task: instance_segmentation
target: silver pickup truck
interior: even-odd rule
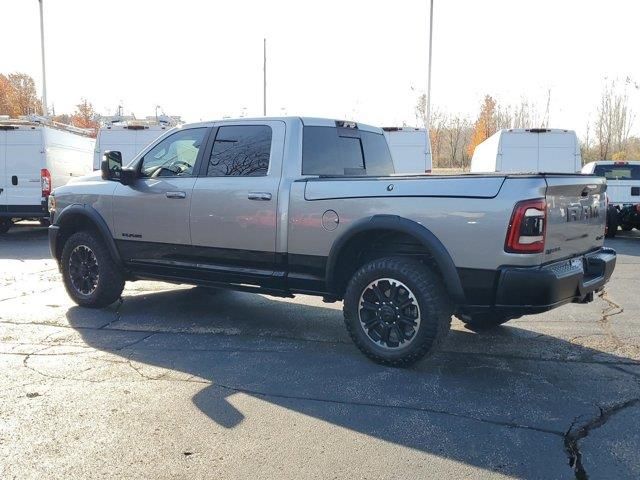
[[[447,334],[453,313],[474,328],[487,328],[523,315],[545,311],[570,302],[589,302],[610,278],[617,258],[614,250],[603,248],[606,180],[592,176],[560,174],[431,176],[394,176],[392,159],[381,129],[352,122],[297,117],[227,120],[186,125],[169,131],[123,167],[119,152],[107,152],[99,173],[55,190],[49,199],[52,224],[49,231],[51,253],[58,262],[68,294],[82,307],[104,307],[119,299],[127,280],[148,279],[233,289],[289,297],[297,293],[323,296],[326,301],[344,300],[345,325],[357,346],[374,361],[389,365],[408,365],[434,350]]]

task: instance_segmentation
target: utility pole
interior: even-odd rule
[[[42,102],[43,114],[45,117],[48,115],[48,111],[46,89],[45,55],[44,31],[43,12],[43,0],[38,0],[39,2],[40,19],[41,41],[42,68]]]
[[[266,37],[263,40],[263,116],[267,116],[267,89],[266,85],[267,85],[266,79],[267,73],[266,46]]]
[[[427,83],[426,106],[426,118],[425,120],[427,132],[429,131],[430,125],[431,97],[431,80],[432,58],[432,44],[433,22],[433,8],[434,0],[430,0],[430,11],[429,20],[430,24],[429,29],[429,37],[428,60],[428,79]]]

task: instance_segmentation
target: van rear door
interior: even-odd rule
[[[5,187],[6,201],[9,211],[13,210],[17,212],[38,211],[42,201],[41,176],[41,170],[44,166],[44,158],[42,132],[41,128],[19,127],[18,129],[6,131],[5,156]],[[37,206],[39,208],[21,208]]]
[[[575,134],[569,132],[552,130],[538,133],[538,167],[538,172],[555,172],[574,173],[579,171],[581,167],[581,162],[577,161],[579,154],[579,149],[577,149]]]
[[[602,247],[604,239],[604,233],[606,218],[605,196],[606,184],[604,178],[576,175],[544,175],[547,185],[546,193],[547,211],[547,220],[544,262],[575,256]]]

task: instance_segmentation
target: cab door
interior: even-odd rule
[[[189,255],[191,240],[189,225],[189,216],[198,164],[201,160],[209,128],[200,127],[181,129],[166,137],[146,152],[137,164],[138,177],[132,185],[124,185],[120,184],[116,187],[113,198],[113,233],[122,256],[126,262],[153,264],[160,266],[171,265]]]
[[[279,273],[276,264],[277,207],[284,145],[285,123],[280,121],[257,121],[238,124],[232,122],[220,124],[212,134],[209,147],[202,164],[200,176],[195,182],[191,208],[191,226],[192,242],[200,267],[208,271],[211,279],[278,287],[283,278]]]

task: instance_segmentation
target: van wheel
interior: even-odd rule
[[[0,218],[0,234],[2,234],[7,233],[12,226],[13,224],[12,219],[8,218]]]
[[[61,263],[64,285],[69,295],[78,305],[93,308],[100,308],[108,306],[120,298],[124,287],[124,276],[113,260],[107,248],[98,236],[89,232],[79,232],[74,234],[65,242],[61,258]]]
[[[475,331],[480,331],[489,330],[505,323],[515,318],[498,313],[492,312],[490,313],[479,313],[471,315],[461,314],[456,315],[457,318],[463,322],[468,329]]]
[[[348,284],[344,298],[344,317],[347,330],[355,344],[364,354],[377,363],[398,367],[409,366],[437,349],[449,331],[453,307],[439,277],[419,261],[396,257],[389,257],[375,260],[361,267],[354,275]]]

